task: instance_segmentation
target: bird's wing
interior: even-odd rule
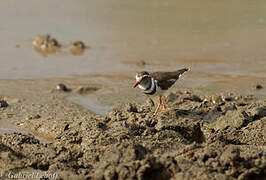
[[[166,90],[172,86],[176,81],[175,79],[170,79],[172,80],[160,81],[157,82],[158,84],[162,90]]]
[[[180,76],[181,75],[185,72],[189,70],[188,68],[184,68],[176,71],[170,72],[156,72],[150,73],[150,75],[160,82],[161,81],[166,81],[170,80],[174,79],[172,80],[177,80]]]

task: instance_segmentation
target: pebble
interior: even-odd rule
[[[56,85],[56,90],[67,92],[71,90],[68,88],[67,87],[67,86],[61,83]]]
[[[98,122],[97,124],[97,128],[101,129],[102,130],[107,130],[108,129],[107,125],[103,122]]]
[[[235,100],[234,95],[233,93],[227,93],[229,94],[225,94],[221,95],[222,101],[226,102],[227,100],[227,102],[234,101]]]
[[[55,38],[53,38],[48,34],[44,35],[38,35],[33,38],[32,43],[32,44],[38,52],[44,55],[46,55],[50,53],[56,53],[59,49],[61,46]]]
[[[223,99],[223,101],[233,101],[235,99],[233,97],[227,96],[226,97],[222,97]]]
[[[122,122],[122,123],[124,127],[128,128],[129,126],[129,124],[125,121]]]
[[[222,112],[222,110],[220,106],[216,106],[215,108],[218,112]]]
[[[217,96],[213,98],[212,101],[214,104],[219,104],[224,102],[223,98],[221,96]]]
[[[70,45],[81,49],[85,49],[86,48],[85,44],[81,41],[76,41],[74,42]]]
[[[83,54],[84,50],[87,48],[85,44],[81,41],[76,41],[72,43],[71,42],[70,49],[69,47],[71,53],[74,55],[79,55]]]
[[[66,124],[64,127],[63,131],[69,130],[70,126],[69,124]]]
[[[0,108],[7,107],[8,107],[8,103],[4,100],[0,100]]]
[[[205,104],[206,104],[210,101],[206,98],[205,97],[202,103]]]
[[[258,84],[257,84],[255,88],[258,90],[262,89],[264,87],[262,85]]]
[[[236,105],[238,106],[245,106],[249,104],[242,102],[241,102]]]

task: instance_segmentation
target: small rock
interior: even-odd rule
[[[255,88],[257,90],[259,90],[263,88],[263,86],[259,84],[257,84]]]
[[[25,124],[23,123],[16,123],[17,126],[23,126]]]
[[[210,101],[206,98],[205,97],[202,103],[202,104],[206,104]]]
[[[125,121],[122,123],[124,127],[128,128],[129,126],[127,122]]]
[[[38,114],[34,116],[32,116],[36,119],[38,119],[42,117]]]
[[[225,101],[234,101],[234,98],[230,96],[222,96],[222,100]]]
[[[0,100],[0,108],[7,107],[8,107],[8,103],[4,100]]]
[[[63,130],[64,131],[69,130],[69,124],[66,124]]]
[[[74,55],[82,55],[85,49],[86,48],[87,48],[85,44],[81,41],[76,41],[72,43],[71,42],[70,48],[70,52]]]
[[[79,47],[81,49],[85,49],[86,48],[86,44],[85,46],[84,42],[80,41],[76,41],[74,42],[70,45],[77,47]]]
[[[220,106],[217,106],[215,107],[218,112],[222,112],[222,110]]]
[[[32,44],[38,52],[44,55],[46,55],[50,53],[55,53],[61,46],[56,39],[52,38],[51,37],[48,33],[47,35],[37,35],[37,36],[33,38]]]
[[[191,92],[187,90],[185,90],[183,94],[191,94]]]
[[[222,96],[217,96],[213,98],[212,101],[214,104],[219,104],[224,103],[224,98],[223,100]]]
[[[249,104],[242,102],[241,102],[236,105],[238,106],[245,106]]]
[[[97,128],[104,130],[107,130],[108,127],[107,126],[104,122],[98,122],[97,124]]]
[[[61,91],[67,92],[72,91],[68,88],[67,87],[67,86],[61,83],[60,83],[56,85],[56,90]]]

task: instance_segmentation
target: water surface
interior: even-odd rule
[[[182,67],[190,67],[192,71],[185,78],[185,85],[189,87],[216,89],[222,88],[230,90],[247,90],[253,93],[253,87],[257,84],[262,84],[265,88],[266,72],[266,1],[256,0],[232,0],[216,1],[210,0],[200,1],[196,0],[186,1],[179,0],[175,1],[156,0],[136,1],[112,0],[77,1],[65,0],[64,2],[51,0],[41,1],[30,0],[26,1],[9,0],[0,2],[0,32],[1,38],[0,47],[1,59],[0,57],[0,79],[30,79],[62,77],[70,77],[76,75],[101,75],[120,74],[134,77],[136,71],[146,70],[151,71],[175,70]],[[35,35],[49,33],[65,46],[64,52],[44,57],[32,49],[31,40]],[[83,40],[90,48],[81,56],[72,56],[66,47],[74,40]],[[136,65],[140,60],[145,61],[147,65],[143,66]],[[265,94],[265,89],[258,94]]]

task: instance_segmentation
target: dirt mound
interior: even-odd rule
[[[265,100],[259,100],[249,96],[239,96],[235,95],[225,96],[214,96],[206,97],[186,92],[178,92],[167,96],[168,106],[167,111],[157,116],[153,116],[153,102],[149,100],[143,104],[126,104],[111,111],[106,116],[94,115],[87,115],[82,112],[74,111],[72,118],[63,128],[61,124],[54,141],[47,143],[41,142],[33,136],[19,133],[8,133],[0,136],[0,167],[4,174],[23,172],[38,172],[57,173],[57,178],[66,179],[72,178],[77,179],[189,179],[241,179],[262,178],[266,176],[266,144],[265,129],[266,111]]]

